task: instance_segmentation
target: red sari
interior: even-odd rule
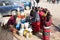
[[[33,33],[36,33],[40,31],[40,18],[38,12],[34,11],[31,11],[30,16],[32,17],[31,22],[32,20],[32,25]]]
[[[40,21],[40,29],[42,29],[44,24],[44,17],[43,19],[44,12],[42,10],[40,13],[39,11]]]
[[[46,27],[47,27],[52,25],[52,17],[50,17],[49,21],[46,21],[46,18],[45,21]]]
[[[34,34],[35,33],[40,31],[40,22],[38,21],[39,22],[33,22],[32,24]]]

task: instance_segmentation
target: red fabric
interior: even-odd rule
[[[20,15],[20,16],[17,17],[19,18],[25,18],[25,16],[24,15]]]
[[[40,29],[43,29],[43,25],[46,24],[46,26],[51,26],[52,22],[52,18],[50,18],[50,20],[48,22],[44,20],[46,20],[45,16],[43,19],[44,12],[42,10],[40,13],[39,11],[40,21]]]
[[[39,11],[40,21],[40,29],[44,28],[43,27],[43,18],[44,12],[42,10],[40,13]]]
[[[40,13],[39,11],[40,16],[43,16],[44,14],[45,13],[41,11]]]
[[[12,24],[12,25],[16,24],[16,18],[15,20],[13,16],[11,16],[10,19],[9,19],[7,24],[9,25]]]
[[[50,32],[52,30],[48,29],[44,29],[44,32]]]
[[[50,36],[43,36],[43,40],[50,40]]]
[[[33,32],[35,32],[35,33],[40,31],[40,22],[33,22],[32,24]]]
[[[45,22],[46,24],[46,26],[51,26],[52,24],[52,18],[49,18],[51,19],[47,22]]]

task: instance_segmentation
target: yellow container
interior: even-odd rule
[[[28,30],[24,30],[23,34],[26,38],[26,36],[28,32],[28,36],[30,39],[32,35],[33,34],[28,31]]]

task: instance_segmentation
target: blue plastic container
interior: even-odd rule
[[[24,24],[26,21],[25,19],[22,19],[21,22],[22,23]]]
[[[17,30],[20,30],[21,26],[21,24],[17,24],[16,27]]]

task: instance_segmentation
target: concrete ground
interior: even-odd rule
[[[60,32],[60,3],[58,4],[46,3],[47,2],[42,3],[44,2],[40,2],[39,5],[41,7],[48,8],[50,11],[52,15],[54,25],[52,25],[50,29],[51,31],[50,36],[50,40],[60,40],[60,34],[59,36]],[[0,40],[20,40],[16,38],[12,35],[12,33],[11,32],[4,30],[1,31],[0,29]],[[38,36],[32,35],[31,39],[28,40],[42,40],[41,37],[42,34],[41,33],[39,34],[36,35]],[[24,37],[20,37],[21,40],[26,40],[26,38]]]

